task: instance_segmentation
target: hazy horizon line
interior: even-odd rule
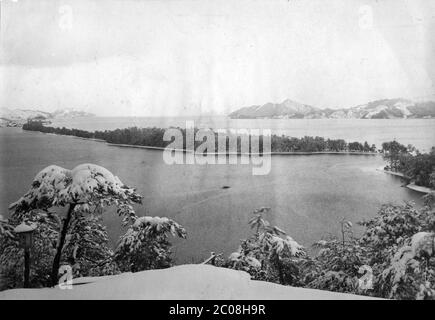
[[[435,93],[424,97],[416,97],[410,98],[398,97],[382,98],[368,101],[364,103],[346,107],[320,107],[288,98],[285,99],[280,102],[266,102],[262,104],[254,104],[238,107],[237,107],[226,113],[221,113],[209,110],[203,113],[198,113],[179,115],[137,115],[123,116],[111,114],[106,114],[108,115],[93,112],[91,108],[60,107],[49,111],[35,107],[8,107],[0,106],[0,110],[11,110],[34,111],[49,113],[53,113],[57,111],[62,111],[69,110],[79,112],[85,112],[94,114],[95,116],[108,117],[149,117],[154,118],[169,117],[167,118],[174,117],[207,116],[227,116],[231,113],[238,110],[255,106],[263,106],[267,104],[281,104],[288,100],[303,105],[310,106],[322,110],[342,110],[351,109],[359,106],[363,106],[370,103],[385,100],[407,100],[418,103],[427,102],[435,102]],[[184,107],[180,107],[181,110]]]

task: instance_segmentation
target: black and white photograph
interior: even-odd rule
[[[0,300],[173,300],[161,313],[173,319],[217,318],[262,316],[273,319],[269,300],[435,300],[435,0],[0,0]]]

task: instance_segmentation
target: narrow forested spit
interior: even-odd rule
[[[23,125],[24,130],[80,137],[83,138],[103,140],[109,143],[166,148],[172,141],[164,141],[163,137],[166,129],[153,127],[151,128],[141,128],[133,127],[122,129],[99,131],[92,132],[78,129],[61,128],[46,126],[41,121],[30,121]],[[373,153],[377,152],[376,146],[367,142],[347,142],[343,139],[327,139],[323,137],[315,137],[307,136],[300,138],[275,135],[271,135],[271,152],[285,152],[358,152]],[[241,136],[237,136],[237,151],[241,153]],[[215,137],[215,148],[214,152],[218,152],[218,133],[214,133]],[[259,151],[263,153],[263,139],[260,135],[259,144]],[[226,139],[226,150],[229,150],[230,138],[229,133]],[[186,129],[182,128],[175,128],[182,132],[184,138],[186,137]],[[203,142],[195,141],[195,149]],[[186,140],[183,139],[184,143],[183,148],[186,149]],[[195,134],[199,130],[195,127]]]

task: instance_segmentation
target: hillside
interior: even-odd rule
[[[52,119],[65,118],[83,117],[96,116],[93,114],[82,111],[78,111],[73,109],[69,109],[57,110],[53,112],[47,112],[38,110],[18,109],[14,109],[2,108],[0,111],[0,126],[20,126],[29,120],[45,120],[47,121]]]
[[[419,118],[435,118],[435,102],[431,101],[423,102],[415,102],[408,100],[399,98],[397,99],[384,99],[371,102],[346,109],[322,109],[296,102],[288,99],[278,104],[269,103],[259,106],[252,106],[239,109],[229,114],[229,118],[240,119],[265,118],[280,119],[322,119],[326,118],[337,119],[396,119]]]
[[[303,118],[307,116],[307,115],[316,114],[322,110],[308,105],[302,104],[288,99],[280,103],[276,104],[270,103],[265,104],[261,106],[257,106],[245,107],[238,110],[230,114],[231,118],[296,118]]]
[[[60,109],[51,113],[52,118],[56,119],[57,118],[66,118],[85,117],[90,117],[95,116],[94,114],[86,112],[73,109]]]
[[[267,282],[250,280],[248,273],[201,264],[199,265],[182,265],[166,269],[144,271],[135,273],[125,273],[114,276],[75,279],[76,284],[71,290],[55,288],[35,289],[16,289],[0,292],[0,300],[31,299],[75,299],[79,300],[92,299],[146,299],[217,300],[256,300],[261,299],[302,300],[337,299],[341,300],[370,299],[369,297],[318,290],[290,287]]]

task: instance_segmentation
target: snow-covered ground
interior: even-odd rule
[[[13,299],[189,299],[205,299],[209,300],[238,299],[247,299],[251,300],[268,299],[368,299],[368,297],[317,290],[291,287],[260,281],[252,281],[247,273],[239,271],[200,264],[202,265],[182,265],[166,269],[145,271],[134,273],[126,273],[114,276],[76,279],[72,289],[49,288],[43,289],[16,289],[0,292],[0,300]]]

